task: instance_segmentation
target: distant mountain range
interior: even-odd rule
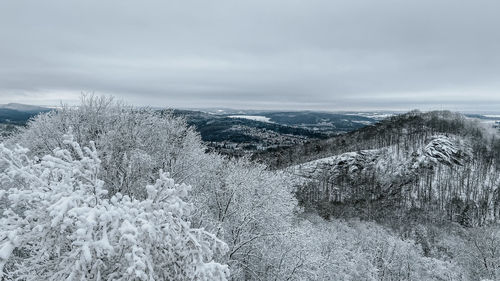
[[[200,109],[196,111],[205,112],[214,115],[243,118],[257,120],[284,125],[304,128],[336,134],[349,131],[360,128],[366,125],[375,123],[378,121],[394,115],[400,114],[401,112],[380,111],[370,112],[335,112],[313,111],[273,111],[251,110],[212,109]]]
[[[35,113],[46,112],[51,110],[50,108],[33,105],[29,105],[17,103],[7,103],[9,104],[4,104],[0,105],[0,108],[7,109],[9,109],[24,112],[28,112]]]
[[[203,140],[213,149],[225,154],[236,155],[243,155],[272,148],[291,147],[302,144],[312,140],[317,140],[355,130],[376,123],[380,119],[359,114],[349,113],[334,113],[303,111],[299,112],[249,111],[223,110],[202,111],[184,110],[170,110],[173,115],[185,118],[188,124],[194,127],[200,134]],[[380,118],[378,114],[371,114]]]
[[[51,110],[51,109],[43,107],[37,106],[13,103],[6,104],[0,105],[0,123],[8,124],[21,125],[25,124],[29,119],[33,117],[42,112],[47,112]]]
[[[251,110],[215,109],[183,110],[176,109],[170,110],[157,109],[169,112],[175,116],[184,118],[189,125],[194,127],[200,134],[203,141],[212,149],[222,153],[237,156],[252,154],[257,158],[265,158],[268,153],[286,154],[271,158],[276,161],[289,154],[291,150],[301,147],[310,151],[322,151],[317,147],[324,147],[323,143],[328,142],[330,137],[356,131],[366,127],[374,125],[390,117],[397,116],[399,112],[380,111],[374,112],[326,112],[304,111],[273,111]],[[31,118],[41,113],[50,111],[54,108],[14,103],[0,105],[0,124],[17,125],[24,125]],[[483,123],[492,123],[487,126],[499,127],[500,125],[496,120],[500,120],[500,115],[491,115],[470,114],[466,115],[472,118],[481,119]],[[282,165],[273,162],[271,166]]]

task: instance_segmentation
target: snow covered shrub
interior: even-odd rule
[[[94,144],[83,148],[68,135],[64,135],[63,144],[67,149],[58,148],[50,155],[32,159],[27,156],[27,150],[19,147],[12,150],[0,144],[0,160],[1,178],[0,200],[6,207],[0,217],[0,280],[228,280],[228,266],[213,262],[213,256],[227,251],[227,245],[206,230],[193,228],[187,220],[191,207],[184,201],[190,188],[184,184],[177,184],[162,171],[156,182],[146,187],[146,197],[141,200],[117,193],[110,197],[100,177],[100,161]]]

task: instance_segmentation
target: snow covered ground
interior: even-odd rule
[[[252,115],[232,115],[227,117],[234,118],[239,118],[246,119],[263,122],[271,123],[270,120],[270,118],[264,116]]]

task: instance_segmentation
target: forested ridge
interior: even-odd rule
[[[271,166],[257,163],[246,157],[236,159],[208,151],[199,134],[182,119],[165,112],[130,107],[105,97],[84,96],[78,108],[65,107],[38,115],[0,145],[0,280],[388,280],[499,280],[500,242],[497,177],[498,142],[494,135],[459,114],[447,112],[410,112],[351,133],[289,149],[268,152],[255,157]]]
[[[483,155],[487,161],[492,157],[500,160],[500,141],[485,135],[489,134],[480,125],[461,114],[448,111],[436,111],[423,113],[416,110],[405,114],[392,116],[373,125],[369,125],[355,131],[322,140],[314,140],[300,146],[272,149],[256,154],[252,157],[257,161],[262,162],[273,168],[281,168],[347,152],[381,148],[393,145],[406,147],[418,145],[431,136],[438,134],[451,134],[471,138],[474,145],[478,146],[478,152],[488,147],[495,148],[489,155]]]
[[[478,123],[461,115],[448,112],[433,112],[427,113],[411,112],[382,122],[354,133],[313,144],[321,151],[314,155],[305,152],[302,159],[330,156],[323,159],[300,164],[295,167],[307,174],[307,170],[318,169],[314,176],[306,175],[306,177],[324,181],[323,186],[333,193],[342,186],[346,189],[360,189],[369,194],[355,195],[356,200],[371,199],[377,200],[390,194],[401,198],[391,203],[420,207],[432,201],[431,205],[436,204],[442,209],[452,201],[473,212],[474,208],[484,207],[488,210],[474,210],[488,217],[475,217],[473,222],[467,223],[483,224],[487,221],[496,221],[498,216],[496,208],[498,180],[497,176],[500,142],[494,132],[488,131]],[[345,200],[336,198],[329,201],[339,202]],[[372,187],[361,187],[368,182]],[[329,197],[341,196],[329,194]],[[334,146],[339,143],[346,145]]]

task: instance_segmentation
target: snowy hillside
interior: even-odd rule
[[[264,116],[252,115],[231,115],[227,117],[234,118],[236,118],[252,120],[256,121],[265,122],[270,122],[270,118]]]
[[[398,153],[396,145],[380,149],[368,150],[363,150],[356,152],[349,152],[308,162],[290,167],[289,169],[294,174],[307,178],[316,178],[326,172],[334,174],[345,168],[350,175],[365,169],[375,167],[378,169],[386,169],[389,165],[396,164],[397,166],[407,164],[414,164],[406,168],[417,168],[421,166],[440,163],[450,165],[461,165],[471,155],[470,146],[465,141],[457,137],[451,137],[440,135],[431,137],[427,145],[415,151],[411,151],[409,155]]]
[[[437,208],[444,212],[456,212],[452,215],[452,220],[462,220],[465,212],[471,210],[470,203],[475,206],[469,215],[467,223],[478,224],[499,219],[497,204],[487,199],[494,195],[497,187],[498,175],[479,173],[484,165],[470,160],[473,156],[473,151],[469,140],[456,136],[435,135],[430,137],[423,144],[408,149],[395,145],[373,150],[365,150],[345,153],[304,163],[287,168],[286,171],[305,179],[297,188],[297,193],[300,199],[307,204],[314,206],[325,200],[334,203],[353,204],[362,200],[374,201],[378,204],[386,201],[393,205],[398,205],[404,209],[419,208]],[[451,206],[452,202],[470,202],[457,206]]]

